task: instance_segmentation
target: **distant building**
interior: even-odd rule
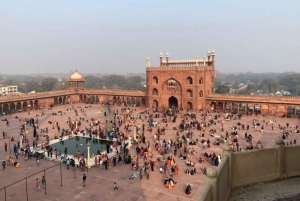
[[[283,91],[282,94],[285,96],[290,96],[291,94],[291,93],[287,91]]]
[[[257,90],[257,92],[255,93],[259,94],[263,94],[264,95],[269,93],[269,91],[263,90]]]
[[[8,86],[4,87],[1,87],[0,89],[1,89],[0,93],[3,95],[11,95],[17,93],[18,93],[18,86]]]

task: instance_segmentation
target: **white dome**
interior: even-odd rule
[[[71,79],[82,79],[82,76],[76,71],[71,77]]]

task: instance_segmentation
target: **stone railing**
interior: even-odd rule
[[[115,90],[103,89],[99,90],[95,89],[84,89],[84,90],[76,92],[76,93],[81,94],[92,94],[90,95],[97,94],[102,95],[119,96],[123,96],[121,95],[128,96],[146,96],[146,92],[140,91],[122,90]]]
[[[85,89],[77,91],[67,90],[54,91],[46,92],[40,92],[28,94],[24,94],[12,95],[4,96],[0,97],[0,102],[22,100],[22,99],[27,100],[25,99],[39,98],[50,97],[54,96],[67,95],[77,94],[90,95],[101,95],[120,96],[124,96],[141,97],[145,97],[146,93],[142,91],[119,90],[99,89],[100,90],[95,89]]]
[[[278,96],[264,95],[260,95],[254,94],[256,95],[244,94],[210,94],[206,96],[208,97],[206,98],[211,98],[226,97],[235,98],[239,97],[237,98],[246,97],[248,98],[253,97],[251,98],[256,97],[268,99],[300,99],[300,96]]]
[[[146,71],[173,71],[188,70],[186,69],[191,70],[211,70],[215,67],[211,66],[187,66],[181,65],[183,66],[177,65],[179,66],[174,66],[162,67],[158,66],[160,67],[148,67],[147,66]]]
[[[10,100],[27,99],[25,98],[40,97],[48,96],[63,95],[68,95],[73,93],[75,93],[68,90],[62,90],[58,91],[42,92],[41,92],[26,94],[11,95],[5,96],[0,97],[0,101]]]
[[[285,104],[283,103],[292,104],[299,104],[300,100],[300,96],[266,96],[254,95],[234,94],[209,94],[211,95],[207,95],[206,98],[207,100],[216,101],[226,101],[241,102],[245,101],[246,102],[260,102],[264,103],[264,102],[280,104],[280,103]]]
[[[281,137],[277,137],[275,141],[276,142],[275,147],[263,149],[232,153],[231,147],[228,143],[223,146],[223,152],[222,161],[218,167],[217,170],[213,168],[208,168],[205,187],[198,198],[199,201],[227,201],[230,195],[232,189],[248,185],[285,179],[297,176],[300,176],[300,145],[284,146]]]

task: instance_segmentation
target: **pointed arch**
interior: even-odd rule
[[[158,77],[156,76],[153,77],[153,82],[154,84],[158,84]]]
[[[204,91],[200,90],[199,95],[199,97],[203,97],[203,92]]]
[[[193,91],[190,89],[188,89],[187,92],[187,97],[193,97]]]
[[[158,91],[155,87],[152,91],[152,95],[158,95]]]
[[[203,84],[203,79],[202,76],[199,80],[199,84]]]
[[[193,84],[193,80],[192,77],[189,76],[188,78],[187,76],[186,83],[192,85]]]

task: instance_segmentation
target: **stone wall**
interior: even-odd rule
[[[269,148],[235,153],[231,152],[230,144],[225,144],[223,147],[223,152],[222,161],[217,169],[211,168],[207,168],[207,173],[206,184],[202,192],[198,198],[199,201],[227,201],[230,194],[231,189],[253,184],[281,180],[292,177],[300,176],[300,145],[296,145],[286,146],[282,145],[283,141],[280,136],[275,141],[276,143],[274,148]]]
[[[54,105],[54,98],[46,98],[38,100],[38,105],[39,109],[41,107],[47,108],[51,106],[49,105]]]
[[[285,146],[284,149],[284,161],[285,173],[287,178],[290,177],[299,176],[300,174],[300,146]]]
[[[226,201],[227,200],[229,196],[231,191],[231,187],[229,185],[229,158],[226,156],[224,156],[224,157],[222,160],[223,163],[220,164],[217,169],[217,173],[218,179],[217,178],[218,196],[218,200],[222,201]],[[228,185],[223,185],[226,184]]]
[[[212,190],[212,186],[210,185],[205,185],[205,186],[202,191],[200,195],[197,200],[200,201],[212,201],[213,199],[212,194],[213,194]]]
[[[233,188],[236,187],[248,185],[257,183],[261,182],[270,181],[274,180],[278,178],[277,166],[278,158],[278,152],[276,148],[268,148],[264,149],[258,150],[253,150],[245,152],[239,152],[233,153]]]

